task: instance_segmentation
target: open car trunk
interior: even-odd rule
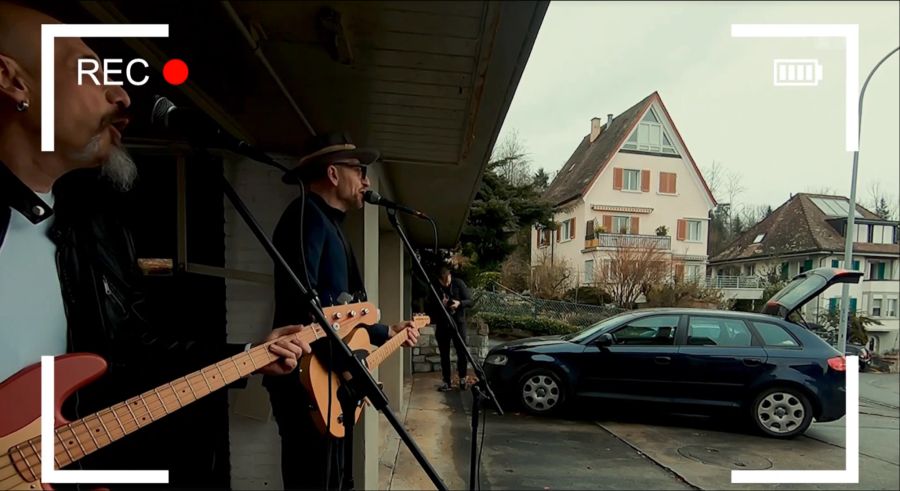
[[[864,273],[857,271],[852,271],[836,268],[817,268],[802,273],[794,277],[792,281],[768,300],[763,308],[762,313],[786,319],[794,312],[816,297],[830,286],[840,283],[858,283]]]

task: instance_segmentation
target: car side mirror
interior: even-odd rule
[[[595,344],[599,346],[603,347],[612,345],[614,343],[614,339],[612,335],[608,333],[603,333],[596,339]]]

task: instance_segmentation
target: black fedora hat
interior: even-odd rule
[[[330,132],[313,137],[307,145],[303,156],[295,167],[284,175],[282,179],[284,183],[294,183],[296,178],[301,176],[306,172],[316,166],[343,159],[357,159],[361,165],[369,165],[380,158],[380,151],[370,148],[357,148],[347,132]]]

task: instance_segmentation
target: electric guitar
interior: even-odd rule
[[[107,367],[105,360],[97,355],[82,353],[67,354],[55,357],[54,440],[55,468],[63,468],[104,447],[259,369],[280,358],[269,351],[269,345],[282,339],[293,337],[310,343],[327,335],[321,326],[313,324],[294,334],[268,342],[209,366],[76,421],[67,421],[61,414],[62,403],[76,391],[102,376]],[[26,367],[0,384],[0,490],[18,490],[53,489],[41,481],[40,392],[41,368],[39,363]],[[358,325],[376,323],[379,315],[377,308],[369,302],[336,306],[323,309],[333,329],[344,335]]]
[[[316,426],[323,434],[328,433],[337,439],[345,436],[344,420],[345,416],[338,398],[338,391],[341,381],[340,374],[329,370],[316,355],[305,357],[301,361],[301,380],[314,403],[310,409],[310,414]],[[356,328],[342,338],[352,352],[365,354],[364,364],[369,370],[373,370],[384,361],[407,341],[408,336],[405,330],[395,335],[384,344],[373,351],[368,332],[363,328]],[[426,315],[414,315],[412,321],[417,330],[430,324],[430,318]],[[354,418],[354,423],[360,419],[364,401],[360,399],[357,403]],[[330,418],[329,415],[329,399],[331,403]],[[331,382],[329,391],[329,376]]]

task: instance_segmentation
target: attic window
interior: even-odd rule
[[[755,244],[762,242],[763,238],[764,238],[765,234],[758,234],[755,238],[753,242]]]
[[[671,140],[668,136],[665,129],[662,125],[653,108],[650,108],[644,116],[623,146],[624,149],[629,149],[634,150],[678,155]]]

